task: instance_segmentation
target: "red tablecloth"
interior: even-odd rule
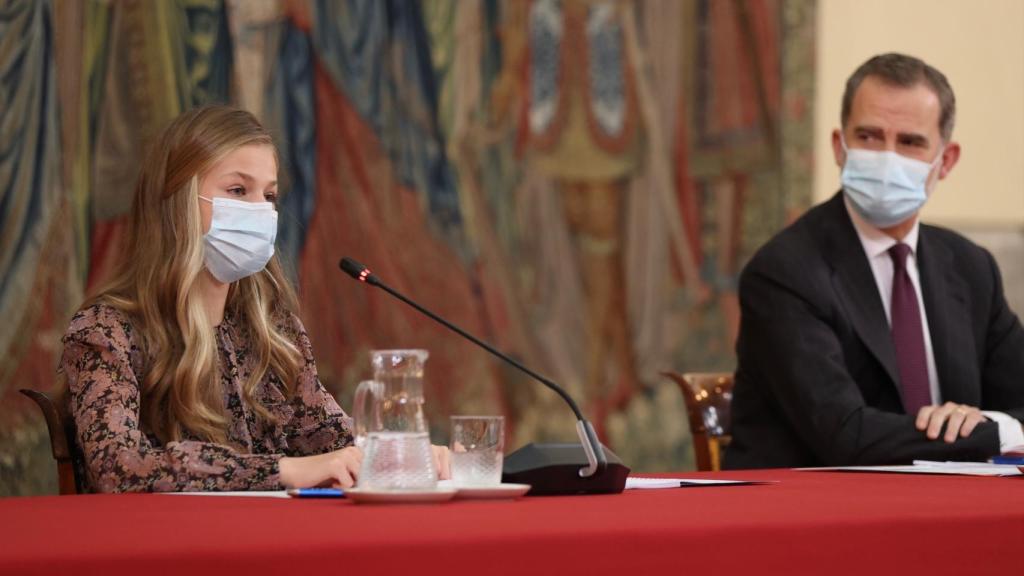
[[[1024,478],[987,478],[772,470],[711,474],[685,473],[681,476],[778,480],[778,484],[632,491],[620,495],[526,498],[515,501],[453,501],[445,504],[372,506],[341,500],[298,500],[147,495],[103,495],[0,499],[0,574],[269,574],[527,574],[613,574],[633,576],[668,573],[866,573],[942,574],[1021,573],[1020,549],[1024,544]]]

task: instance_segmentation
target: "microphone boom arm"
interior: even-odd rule
[[[568,404],[577,419],[576,429],[588,461],[588,466],[578,471],[580,477],[588,478],[604,470],[607,465],[607,458],[592,425],[585,418],[574,400],[567,392],[554,382],[528,368],[499,350],[406,297],[381,281],[364,266],[348,258],[344,258],[341,263],[341,269],[356,279],[381,289],[435,321],[452,330],[536,380],[555,392]]]

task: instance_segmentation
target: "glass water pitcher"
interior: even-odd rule
[[[357,488],[372,490],[431,490],[437,487],[437,478],[424,410],[423,373],[428,354],[426,350],[375,350],[370,353],[374,379],[360,383],[355,394],[353,410],[356,443],[364,452],[362,467],[357,482]]]

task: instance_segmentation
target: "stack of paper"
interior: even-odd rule
[[[770,482],[743,480],[708,479],[678,478],[649,478],[631,476],[627,478],[625,489],[652,489],[709,486],[742,485],[770,483],[775,483]]]
[[[852,466],[817,468],[806,468],[802,470],[841,471],[885,472],[924,474],[943,474],[981,476],[1019,476],[1024,474],[1019,466],[1003,464],[993,464],[981,462],[942,462],[917,460],[911,465]]]

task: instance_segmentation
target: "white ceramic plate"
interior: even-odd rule
[[[530,490],[531,485],[527,484],[507,483],[503,483],[495,486],[461,486],[457,487],[457,491],[456,498],[463,499],[504,499],[517,498],[523,495]]]
[[[450,500],[455,496],[457,491],[453,488],[438,487],[430,490],[378,490],[353,488],[345,490],[345,497],[359,503],[411,503],[440,502]]]

